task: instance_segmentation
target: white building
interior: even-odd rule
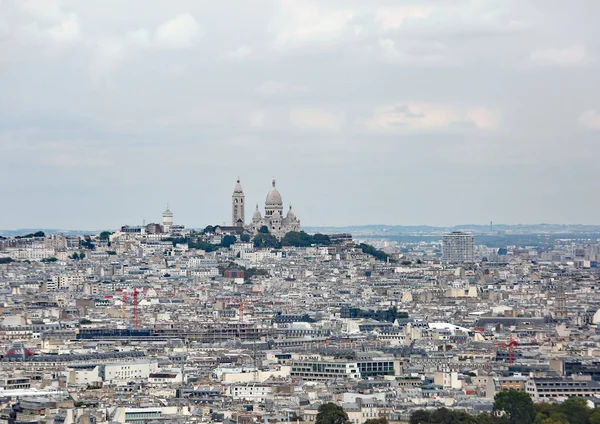
[[[252,218],[252,223],[245,227],[256,235],[262,227],[267,227],[270,234],[281,240],[286,233],[293,231],[300,231],[300,220],[298,219],[290,206],[286,216],[284,217],[282,197],[277,189],[275,180],[273,180],[271,189],[266,196],[264,218],[258,208],[258,203]],[[232,198],[232,226],[244,227],[245,221],[245,197],[239,179],[238,179]]]

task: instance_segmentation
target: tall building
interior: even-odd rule
[[[172,213],[167,204],[167,209],[163,212],[162,216],[162,220],[163,230],[166,233],[170,233],[173,225],[173,213]]]
[[[232,198],[232,222],[233,226],[243,227],[256,234],[263,227],[268,227],[269,233],[280,239],[286,234],[291,231],[300,231],[300,220],[297,218],[290,205],[287,213],[284,217],[282,197],[277,189],[275,180],[272,181],[272,189],[268,192],[265,203],[264,218],[259,210],[257,203],[251,222],[248,226],[244,226],[244,211],[245,197],[239,179],[238,179]]]
[[[244,227],[245,219],[245,197],[240,181],[239,176],[232,196],[232,226]]]
[[[453,233],[443,235],[442,252],[442,257],[445,262],[454,263],[474,262],[474,236],[471,234],[463,232],[451,232]]]

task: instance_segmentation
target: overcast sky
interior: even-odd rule
[[[0,0],[0,229],[29,227],[97,229],[159,221],[168,201],[177,221],[192,228],[229,221],[231,196],[238,174],[246,194],[248,221],[257,202],[262,209],[274,175],[286,208],[290,201],[303,225],[399,224],[530,223],[600,223],[600,33],[598,0],[429,0],[425,1],[383,0]]]

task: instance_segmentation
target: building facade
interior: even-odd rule
[[[290,205],[287,213],[284,217],[282,197],[277,189],[275,180],[272,181],[272,188],[268,193],[266,198],[263,216],[259,210],[258,203],[252,218],[252,222],[246,226],[245,223],[245,196],[239,179],[238,178],[232,197],[232,225],[238,227],[242,227],[255,234],[259,232],[264,227],[268,228],[269,233],[279,239],[283,238],[288,232],[295,231],[300,231],[300,220],[297,218]]]
[[[451,232],[453,233],[443,235],[442,248],[442,257],[445,262],[452,263],[468,263],[474,261],[474,236],[471,234],[463,232]]]

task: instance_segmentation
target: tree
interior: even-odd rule
[[[204,234],[209,233],[214,233],[216,228],[216,227],[209,225],[208,226],[207,225],[203,231]]]
[[[269,230],[267,226],[261,226],[261,228],[257,231],[260,233],[265,234],[269,234]]]
[[[295,232],[297,231],[290,231],[283,237],[282,241],[282,245],[288,246],[301,247],[308,247],[314,245],[330,245],[331,243],[329,236],[324,234],[320,234],[310,235],[303,231]]]
[[[422,410],[419,410],[415,411],[411,414],[409,423],[412,424],[429,424],[431,419],[431,413],[425,410],[420,409]]]
[[[85,253],[81,253],[80,252],[79,259],[82,260],[86,257]]]
[[[57,258],[55,257],[49,257],[51,258],[46,258],[41,260],[41,262],[46,263],[48,263],[57,262]]]
[[[587,424],[589,420],[592,410],[588,407],[585,399],[580,397],[571,397],[565,401],[556,408],[556,412],[568,418],[568,422],[571,424]]]
[[[79,257],[78,253],[73,253],[73,255],[71,257],[72,259],[77,260],[79,259]]]
[[[589,423],[592,424],[600,424],[600,409],[595,409],[591,414],[589,419]]]
[[[497,422],[498,420],[493,416],[489,413],[483,412],[475,416],[475,422],[478,424],[492,424]]]
[[[0,264],[7,264],[13,262],[12,258],[8,257],[3,257],[1,258],[0,259]]]
[[[245,243],[250,242],[251,238],[248,234],[245,233],[240,236],[240,241]]]
[[[365,243],[361,243],[361,244],[355,246],[358,248],[364,253],[372,256],[376,259],[382,261],[386,261],[389,259],[389,255],[382,251],[377,249],[374,247],[370,245]],[[395,260],[390,260],[390,262],[395,262]]]
[[[525,392],[512,389],[507,391],[503,391],[496,394],[494,400],[494,411],[503,411],[505,414],[509,424],[519,424],[532,423],[535,418],[536,414],[532,398]]]
[[[236,237],[232,235],[227,235],[223,237],[221,242],[221,246],[228,248],[232,245],[237,241]]]
[[[342,407],[333,403],[327,403],[319,406],[318,413],[316,419],[316,424],[349,424],[348,414],[344,411]]]
[[[262,233],[258,233],[253,239],[254,247],[259,248],[278,248],[282,246],[273,235],[269,234]]]
[[[374,419],[369,419],[364,422],[364,424],[388,424],[388,420],[384,417],[380,418]]]
[[[109,240],[110,235],[114,234],[113,233],[109,231],[104,231],[100,233],[99,238],[101,240]]]
[[[542,423],[545,424],[570,424],[573,422],[568,419],[562,414],[558,413],[554,413],[549,417],[545,419]]]

